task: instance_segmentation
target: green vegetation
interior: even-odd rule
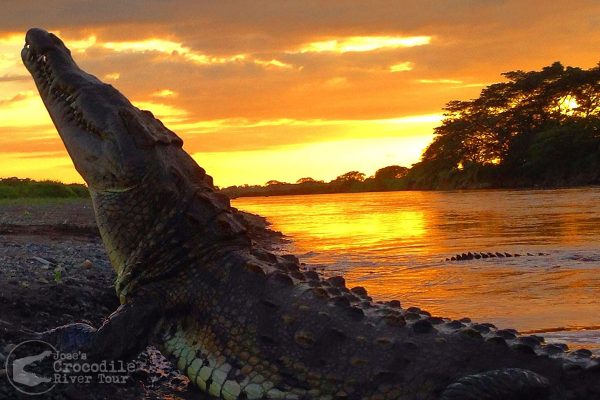
[[[486,86],[477,99],[466,101],[450,101],[444,109],[445,118],[435,132],[436,137],[424,152],[420,161],[409,169],[398,166],[391,166],[380,169],[373,177],[367,178],[359,171],[351,171],[328,183],[303,177],[295,184],[270,181],[264,186],[236,186],[223,189],[231,197],[248,196],[398,190],[409,189],[434,189],[528,187],[555,187],[600,184],[600,62],[596,67],[586,70],[575,67],[566,67],[556,62],[538,71],[513,71],[502,74],[507,81]]]
[[[33,198],[86,198],[90,196],[86,186],[79,184],[64,184],[60,182],[52,181],[35,181],[30,179],[8,178],[0,179],[0,199]]]

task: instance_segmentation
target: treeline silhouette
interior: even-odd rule
[[[384,191],[401,190],[405,188],[403,179],[410,169],[402,166],[392,165],[380,169],[372,176],[367,178],[364,173],[357,171],[351,171],[339,176],[330,182],[319,181],[309,177],[299,179],[296,183],[287,183],[273,180],[268,182],[263,186],[259,185],[253,185],[232,186],[222,189],[222,192],[226,194],[231,198],[250,196],[313,194],[345,193],[358,192]]]
[[[512,187],[555,187],[600,184],[600,64],[587,70],[576,67],[564,67],[559,61],[538,71],[511,71],[502,74],[507,81],[490,85],[483,89],[478,98],[466,101],[450,101],[444,108],[444,119],[439,127],[435,128],[435,138],[423,153],[421,160],[409,169],[399,166],[391,166],[380,169],[373,177],[366,178],[363,173],[356,171],[346,173],[327,183],[304,177],[294,184],[272,181],[263,186],[232,186],[222,190],[231,197],[274,195],[425,189],[503,188]]]

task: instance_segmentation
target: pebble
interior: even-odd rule
[[[33,257],[31,257],[31,259],[45,265],[49,265],[53,263],[52,262],[43,258],[35,256]]]
[[[87,259],[82,263],[82,267],[86,269],[90,269],[93,265],[92,261],[91,261],[88,259]]]

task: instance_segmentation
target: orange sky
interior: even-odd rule
[[[293,182],[302,177],[330,180],[351,169],[369,174],[386,165],[416,163],[442,117],[441,109],[449,100],[475,98],[484,85],[501,80],[500,72],[517,69],[538,69],[555,61],[588,68],[599,62],[600,34],[600,3],[593,1],[550,2],[546,1],[433,0],[417,1],[226,0],[210,2],[146,0],[82,2],[74,0],[3,1],[0,16],[0,177],[12,176],[56,179],[68,182],[80,181],[19,57],[25,31],[34,25],[59,33],[82,68],[117,87],[139,107],[151,110],[184,139],[186,149],[215,179],[216,185],[262,184],[271,179]]]

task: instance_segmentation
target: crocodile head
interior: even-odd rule
[[[136,108],[119,91],[79,68],[71,56],[71,52],[56,35],[34,27],[27,32],[25,45],[21,54],[24,63],[33,77],[42,99],[77,170],[93,191],[124,191],[136,186],[147,176],[161,168],[161,158],[156,144],[182,146],[182,140],[159,121],[149,112]]]

